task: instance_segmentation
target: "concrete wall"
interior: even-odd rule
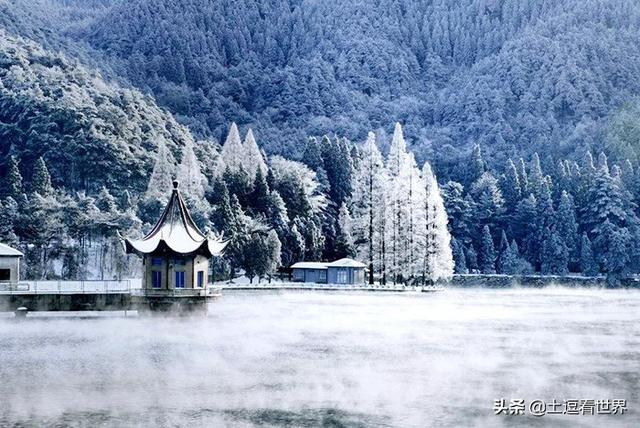
[[[208,271],[209,259],[201,255],[193,257],[185,257],[185,264],[179,264],[174,261],[180,257],[158,257],[146,256],[144,259],[144,267],[143,288],[158,290],[170,290],[175,289],[175,271],[185,271],[185,277],[184,288],[197,288],[197,271],[204,271],[204,284],[203,288],[207,288],[208,278]],[[162,274],[161,288],[157,289],[153,289],[152,276],[152,271],[160,271]],[[151,261],[155,258],[162,259],[162,264],[158,265],[153,265]]]
[[[0,256],[0,269],[9,269],[10,275],[9,282],[18,282],[20,278],[20,257]]]

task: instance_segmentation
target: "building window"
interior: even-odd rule
[[[327,281],[327,271],[325,270],[320,270],[319,269],[317,278],[318,278],[317,282],[322,283],[326,283]]]
[[[152,265],[156,266],[161,265],[163,264],[163,260],[164,259],[155,257],[153,258],[152,259]]]
[[[175,288],[184,288],[185,286],[185,272],[183,271],[176,271],[175,274]]]
[[[161,288],[162,286],[162,272],[158,271],[153,271],[151,272],[152,276],[152,287],[155,288]]]
[[[346,284],[347,282],[347,270],[343,269],[339,269],[337,272],[337,283],[342,284]]]
[[[198,271],[197,274],[197,286],[199,287],[203,287],[204,283],[204,271]]]
[[[184,258],[175,258],[174,261],[174,265],[186,265],[186,259]]]
[[[301,269],[294,269],[293,272],[293,277],[294,281],[303,281],[304,279],[304,271]]]

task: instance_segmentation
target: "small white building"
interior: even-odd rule
[[[24,255],[23,253],[0,242],[0,282],[18,282],[20,278],[20,260]]]

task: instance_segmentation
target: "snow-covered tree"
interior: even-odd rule
[[[438,186],[436,178],[432,171],[430,164],[426,162],[422,170],[422,177],[425,195],[423,212],[424,218],[423,224],[424,228],[422,262],[422,276],[425,282],[432,283],[437,281],[450,279],[454,272],[454,261],[451,246],[451,238],[448,228],[448,219],[444,204]]]
[[[34,169],[33,175],[31,183],[31,187],[32,191],[37,193],[43,196],[47,196],[53,192],[53,187],[51,181],[51,177],[43,157],[39,157],[35,164]]]
[[[594,259],[591,242],[588,237],[586,231],[582,236],[581,240],[580,255],[580,267],[583,275],[588,276],[594,276],[598,274],[598,268],[597,264]]]
[[[181,161],[177,169],[177,179],[179,180],[181,193],[187,198],[193,200],[203,200],[206,186],[208,185],[208,181],[202,172],[200,161],[198,160],[194,151],[193,142],[189,141],[183,148]]]
[[[479,267],[480,271],[484,274],[496,274],[495,265],[496,255],[492,236],[488,225],[485,225],[482,232],[482,235],[480,251],[478,257]]]
[[[223,146],[219,157],[225,168],[235,171],[245,166],[245,158],[246,154],[243,146],[238,128],[235,122],[232,122],[228,135]],[[216,170],[222,170],[218,166]]]
[[[252,129],[249,129],[246,135],[245,140],[243,145],[244,149],[244,167],[253,182],[254,180],[258,171],[259,171],[266,177],[268,167],[267,166],[261,151],[256,142]]]
[[[175,159],[168,149],[167,144],[163,137],[158,138],[157,152],[154,167],[149,181],[145,197],[151,199],[156,199],[164,201],[168,200],[172,186],[172,182],[175,177]]]
[[[355,249],[352,234],[352,222],[350,214],[346,204],[344,202],[340,207],[337,221],[338,231],[337,229],[336,250],[337,258],[352,257],[355,255]]]
[[[8,196],[12,197],[15,201],[19,200],[23,192],[23,179],[19,169],[19,162],[15,156],[11,156],[9,159],[9,163],[7,171],[6,184],[7,188],[6,192]]]
[[[388,182],[383,160],[375,142],[375,135],[370,131],[366,142],[360,151],[360,159],[352,176],[352,186],[353,190],[351,204],[353,215],[353,235],[358,257],[369,262],[369,283],[374,284],[374,272],[381,272],[382,268],[381,264],[382,260],[378,257],[384,236],[384,230],[381,230],[384,223],[382,218],[385,214],[384,209],[385,187]]]

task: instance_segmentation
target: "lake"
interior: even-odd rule
[[[320,426],[389,427],[534,426],[640,426],[640,291],[547,288],[543,289],[450,289],[437,293],[305,292],[229,292],[209,306],[209,315],[190,318],[166,317],[49,318],[20,321],[0,318],[0,426]],[[495,398],[545,401],[575,399],[627,399],[627,411],[622,415],[529,415],[494,415]]]

